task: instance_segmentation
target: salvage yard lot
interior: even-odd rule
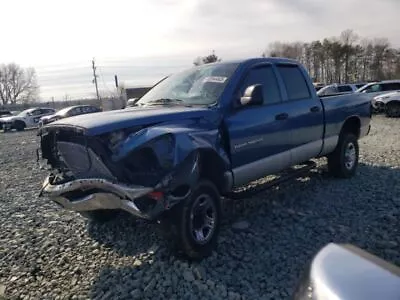
[[[137,224],[129,215],[101,226],[90,224],[78,214],[61,209],[46,199],[37,196],[46,172],[37,168],[35,151],[38,145],[36,131],[0,133],[0,292],[5,288],[5,298],[38,299],[136,299],[218,299],[222,298],[237,299],[286,298],[290,295],[307,263],[321,247],[330,242],[351,243],[400,266],[400,119],[390,119],[380,116],[373,116],[371,134],[360,141],[360,164],[356,177],[346,180],[333,179],[324,172],[325,159],[318,160],[319,168],[296,180],[289,181],[250,199],[242,200],[234,204],[226,202],[226,218],[223,226],[217,251],[210,257],[199,263],[189,263],[173,256],[167,248],[157,226],[141,222]],[[246,220],[251,224],[247,230],[238,232],[231,229],[231,223],[238,220]]]

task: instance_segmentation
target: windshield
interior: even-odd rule
[[[64,108],[60,110],[55,113],[57,115],[62,115],[68,112],[71,108],[72,107],[66,107],[68,108]]]
[[[19,113],[18,116],[24,117],[25,116],[30,112],[32,111],[32,109],[28,109],[26,110],[25,110]]]
[[[218,64],[208,64],[192,68],[172,75],[167,78],[154,87],[137,102],[138,105],[155,105],[169,103],[187,105],[208,105],[216,103],[231,76],[237,68],[238,63],[220,63]]]

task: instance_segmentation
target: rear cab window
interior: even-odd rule
[[[288,100],[289,101],[299,100],[304,99],[311,98],[310,90],[302,72],[297,65],[282,64],[278,64],[277,67],[285,86],[287,92]]]

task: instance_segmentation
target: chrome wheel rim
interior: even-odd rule
[[[215,230],[216,224],[216,207],[210,195],[204,194],[200,194],[195,200],[193,204],[190,216],[190,232],[194,240],[199,244],[204,244],[208,242],[212,237]]]
[[[345,167],[349,170],[350,170],[354,167],[356,160],[356,148],[354,144],[355,143],[348,143],[345,150]]]

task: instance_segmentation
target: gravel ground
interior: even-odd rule
[[[5,297],[15,299],[218,299],[282,299],[290,296],[301,272],[312,257],[321,247],[330,242],[351,243],[400,266],[400,120],[378,116],[373,119],[372,133],[360,142],[360,165],[356,177],[349,180],[331,179],[324,171],[325,159],[318,160],[320,167],[305,177],[285,183],[252,198],[233,203],[227,202],[227,216],[223,226],[217,251],[209,258],[199,263],[190,263],[174,257],[165,246],[165,242],[154,224],[137,223],[129,215],[103,226],[90,224],[78,214],[60,209],[46,199],[36,197],[45,173],[37,168],[35,162],[35,150],[37,146],[35,131],[0,134],[0,293],[5,290]],[[232,221],[247,220],[250,225],[247,230],[238,232],[232,229]]]

